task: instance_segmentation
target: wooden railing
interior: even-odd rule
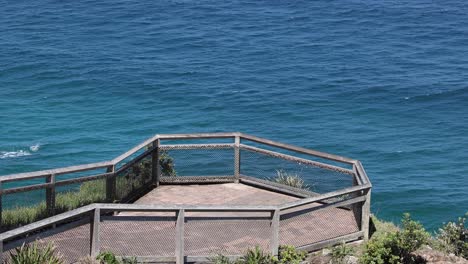
[[[371,183],[361,163],[357,160],[281,143],[241,133],[226,133],[156,135],[141,143],[113,160],[70,167],[0,176],[0,223],[2,219],[2,198],[9,194],[20,193],[36,190],[45,189],[45,200],[48,213],[51,217],[11,231],[1,234],[2,240],[10,239],[54,223],[58,223],[81,214],[88,214],[100,209],[121,211],[132,210],[162,210],[177,211],[183,218],[183,210],[206,210],[214,212],[218,210],[235,210],[235,207],[208,207],[198,208],[187,206],[183,207],[171,205],[165,206],[149,206],[114,204],[95,204],[86,206],[55,216],[57,187],[105,179],[105,202],[126,202],[126,200],[116,200],[118,189],[116,182],[119,175],[145,159],[151,159],[151,178],[149,182],[152,188],[156,187],[163,183],[176,183],[182,180],[197,182],[242,182],[260,187],[293,195],[304,199],[278,207],[256,207],[255,210],[272,210],[272,221],[278,217],[277,211],[290,210],[308,204],[328,200],[323,206],[344,206],[350,203],[357,203],[362,204],[362,216],[360,236],[367,240],[368,235],[370,206]],[[242,173],[242,166],[241,149],[280,159],[349,175],[353,178],[354,186],[328,193],[320,194],[265,181]],[[233,149],[232,155],[233,169],[232,173],[218,177],[207,177],[203,175],[194,175],[187,177],[162,178],[161,166],[159,164],[162,149],[199,149],[201,148],[218,149],[216,148]],[[218,139],[231,140],[226,143],[182,144],[162,144],[166,141],[188,141]],[[98,169],[105,170],[105,172],[96,174],[58,180],[58,176],[81,172],[90,172]],[[354,195],[351,200],[335,202],[329,200],[332,198],[350,194]],[[5,186],[15,182],[22,182],[22,186]],[[302,154],[306,156],[298,157],[290,153]],[[37,183],[37,179],[44,179],[44,183]],[[309,159],[308,156],[319,158],[319,160]],[[282,149],[289,153],[280,153]],[[273,247],[277,250],[276,241]],[[245,207],[245,210],[255,208]],[[330,161],[328,164],[322,161]],[[272,227],[278,226],[272,223]]]
[[[183,263],[187,261],[206,261],[209,256],[186,256],[184,248],[185,243],[184,233],[185,213],[200,212],[209,213],[204,218],[214,217],[216,218],[223,217],[223,213],[237,213],[241,212],[248,213],[269,213],[271,231],[270,240],[270,250],[272,255],[277,255],[280,242],[280,221],[282,215],[289,214],[299,215],[329,208],[338,208],[353,205],[360,205],[367,200],[367,193],[370,189],[370,183],[315,197],[300,200],[276,206],[261,205],[257,206],[238,206],[234,205],[224,206],[202,205],[176,205],[172,204],[160,205],[120,204],[92,204],[76,209],[0,234],[0,261],[3,250],[8,250],[23,243],[20,238],[39,232],[47,233],[48,228],[72,221],[76,221],[77,217],[85,216],[90,222],[89,254],[94,257],[100,253],[100,220],[103,215],[128,212],[171,212],[175,214],[176,233],[174,238],[167,238],[167,241],[175,241],[175,248],[174,257],[158,256],[137,256],[140,261],[170,262]],[[364,224],[360,231],[321,241],[314,241],[298,248],[310,251],[345,241],[351,241],[364,237],[366,232]],[[343,196],[347,194],[349,198],[334,202],[325,202],[327,200]],[[62,233],[77,226],[68,224],[68,228],[61,228]],[[306,206],[313,203],[323,204],[311,208]],[[237,217],[248,220],[250,216],[245,214]],[[118,243],[125,243],[125,237],[120,237]],[[20,239],[11,245],[5,243],[11,243],[16,239]],[[227,257],[234,258],[239,256],[233,255]],[[4,248],[5,244],[9,246]]]

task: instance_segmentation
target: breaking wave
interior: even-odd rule
[[[41,145],[40,144],[36,144],[29,147],[29,150],[8,151],[0,151],[0,159],[15,158],[20,157],[33,155],[32,154],[31,152],[37,152],[40,148]]]

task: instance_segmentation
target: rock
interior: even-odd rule
[[[331,257],[329,256],[317,255],[313,255],[308,258],[307,262],[313,264],[330,264],[331,262]]]
[[[347,264],[358,264],[358,258],[354,256],[346,256],[344,259],[344,263]]]
[[[417,251],[413,253],[415,256],[420,258],[426,261],[427,264],[468,264],[468,260],[456,256],[452,254],[447,255],[442,252],[426,248]]]

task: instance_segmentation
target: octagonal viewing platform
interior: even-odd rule
[[[292,245],[300,249],[312,251],[343,242],[367,239],[368,233],[371,184],[360,162],[355,160],[276,142],[240,133],[213,133],[209,134],[156,135],[111,161],[51,170],[0,176],[2,232],[0,236],[3,260],[7,262],[16,247],[36,241],[51,242],[70,264],[88,255],[95,256],[103,251],[111,251],[121,257],[135,257],[141,262],[151,263],[164,262],[204,262],[217,253],[234,258],[240,256],[247,249],[257,246],[276,255],[280,245]]]

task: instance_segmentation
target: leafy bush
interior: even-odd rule
[[[370,240],[366,245],[365,251],[360,261],[364,264],[397,264],[401,263],[405,264],[418,263],[419,260],[413,255],[411,253],[418,249],[423,245],[429,243],[430,236],[419,222],[412,220],[409,214],[404,214],[402,221],[402,226],[400,231],[384,233]]]
[[[209,259],[210,262],[216,264],[298,264],[306,258],[307,254],[305,251],[296,250],[294,246],[284,245],[286,246],[280,246],[279,251],[279,256],[277,257],[265,252],[258,246],[252,249],[248,249],[244,255],[240,258],[234,261],[232,261],[227,257],[221,254],[217,254],[217,255]]]
[[[14,253],[11,253],[11,264],[60,264],[65,263],[61,256],[55,252],[55,247],[50,243],[45,245],[41,242],[35,242],[27,245],[23,244],[20,248],[16,248]]]
[[[305,260],[307,255],[308,254],[304,251],[297,250],[294,246],[286,245],[282,246],[280,246],[279,251],[279,255],[278,260],[280,264],[298,264]]]
[[[103,251],[105,252],[101,252],[96,258],[100,263],[107,264],[120,264],[120,263],[117,259],[114,253],[107,251]]]
[[[466,226],[466,217],[460,217],[457,222],[450,222],[445,225],[440,229],[436,235],[436,246],[441,250],[449,254],[454,254],[461,257],[468,259],[468,229]],[[468,213],[465,215],[468,216]]]
[[[161,150],[159,155],[160,155],[159,159],[159,163],[161,167],[161,174],[164,176],[169,176],[173,177],[178,175],[177,174],[174,166],[174,162],[173,158],[169,155],[167,151],[163,150]]]
[[[210,263],[217,264],[232,264],[236,262],[230,260],[228,257],[221,254],[217,254],[217,255],[208,259]]]
[[[402,230],[397,233],[398,244],[399,252],[398,252],[404,262],[406,261],[408,257],[411,258],[410,254],[421,247],[423,245],[428,243],[431,237],[429,234],[419,222],[412,220],[410,214],[405,213],[402,220]]]
[[[400,257],[393,252],[393,248],[396,248],[397,241],[396,237],[396,233],[388,233],[369,240],[365,247],[365,251],[360,260],[360,263],[365,264],[397,264],[401,263]]]
[[[280,169],[281,170],[276,170],[276,176],[270,180],[278,183],[297,188],[305,189],[309,189],[311,187],[297,174],[292,174],[287,172],[287,171]]]
[[[136,264],[137,262],[136,258],[123,258],[120,260],[116,257],[114,253],[109,251],[103,251],[105,252],[101,252],[96,258],[97,262],[98,260],[100,264]]]
[[[77,264],[101,264],[100,262],[90,256],[85,256],[87,257],[84,257],[78,260]]]
[[[339,245],[332,248],[331,251],[331,255],[333,263],[343,263],[346,256],[349,256],[354,254],[355,252],[354,248],[345,244],[346,243],[343,243]]]
[[[247,264],[270,264],[275,262],[275,260],[270,254],[263,251],[260,247],[257,246],[253,249],[248,249],[244,256],[240,258],[240,263]]]

